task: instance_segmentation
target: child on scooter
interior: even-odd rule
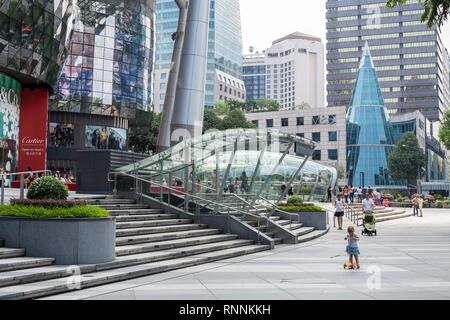
[[[350,226],[347,228],[348,235],[343,239],[348,241],[348,244],[346,248],[346,252],[350,255],[349,261],[349,265],[353,266],[353,256],[355,257],[356,267],[356,269],[360,269],[359,261],[358,257],[360,253],[359,250],[357,241],[361,240],[358,237],[355,233],[354,227]]]

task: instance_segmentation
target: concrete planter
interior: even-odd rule
[[[312,212],[303,211],[293,212],[295,211],[284,212],[276,211],[276,215],[281,217],[283,219],[289,219],[287,220],[295,219],[300,223],[307,227],[313,227],[319,230],[327,230],[327,215],[326,211],[310,211]],[[297,219],[297,213],[298,214],[298,221]]]
[[[93,264],[109,262],[115,260],[115,238],[116,226],[115,217],[99,218],[62,219],[58,218],[47,218],[0,217],[0,238],[5,240],[5,246],[12,248],[25,248],[26,256],[41,257],[51,257],[55,258],[55,264],[64,265]]]

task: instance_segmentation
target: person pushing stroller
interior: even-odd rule
[[[362,202],[363,216],[363,228],[362,234],[367,234],[372,235],[373,232],[376,236],[375,222],[374,209],[374,204],[373,200],[369,198],[369,194],[367,192],[366,197]]]

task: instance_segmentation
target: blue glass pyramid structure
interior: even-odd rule
[[[387,110],[384,106],[384,102],[367,41],[366,43],[358,72],[349,108],[347,112],[347,160],[348,184],[366,186],[386,186],[398,184],[388,175],[387,156],[393,151],[394,145],[393,131],[389,120],[389,116]]]

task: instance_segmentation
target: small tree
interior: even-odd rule
[[[435,23],[441,28],[446,20],[447,20],[450,9],[450,0],[420,0],[420,2],[424,4],[424,10],[423,14],[421,18],[421,22],[427,22],[428,27],[432,28]],[[385,8],[392,8],[398,5],[403,5],[408,3],[408,0],[388,0]]]
[[[442,143],[448,151],[449,149],[450,151],[450,110],[449,110],[444,114],[444,118],[441,122],[440,130],[439,131],[439,137]]]
[[[216,101],[214,105],[214,112],[218,115],[224,115],[230,110],[228,104],[224,102],[219,100],[220,101]]]
[[[425,167],[427,162],[427,158],[424,152],[420,146],[416,137],[412,132],[409,132],[404,134],[402,138],[397,143],[393,152],[389,155],[387,160],[388,164],[389,173],[392,178],[399,181],[406,179],[408,183],[408,185],[414,181],[420,178],[419,175],[422,175],[423,167]]]

